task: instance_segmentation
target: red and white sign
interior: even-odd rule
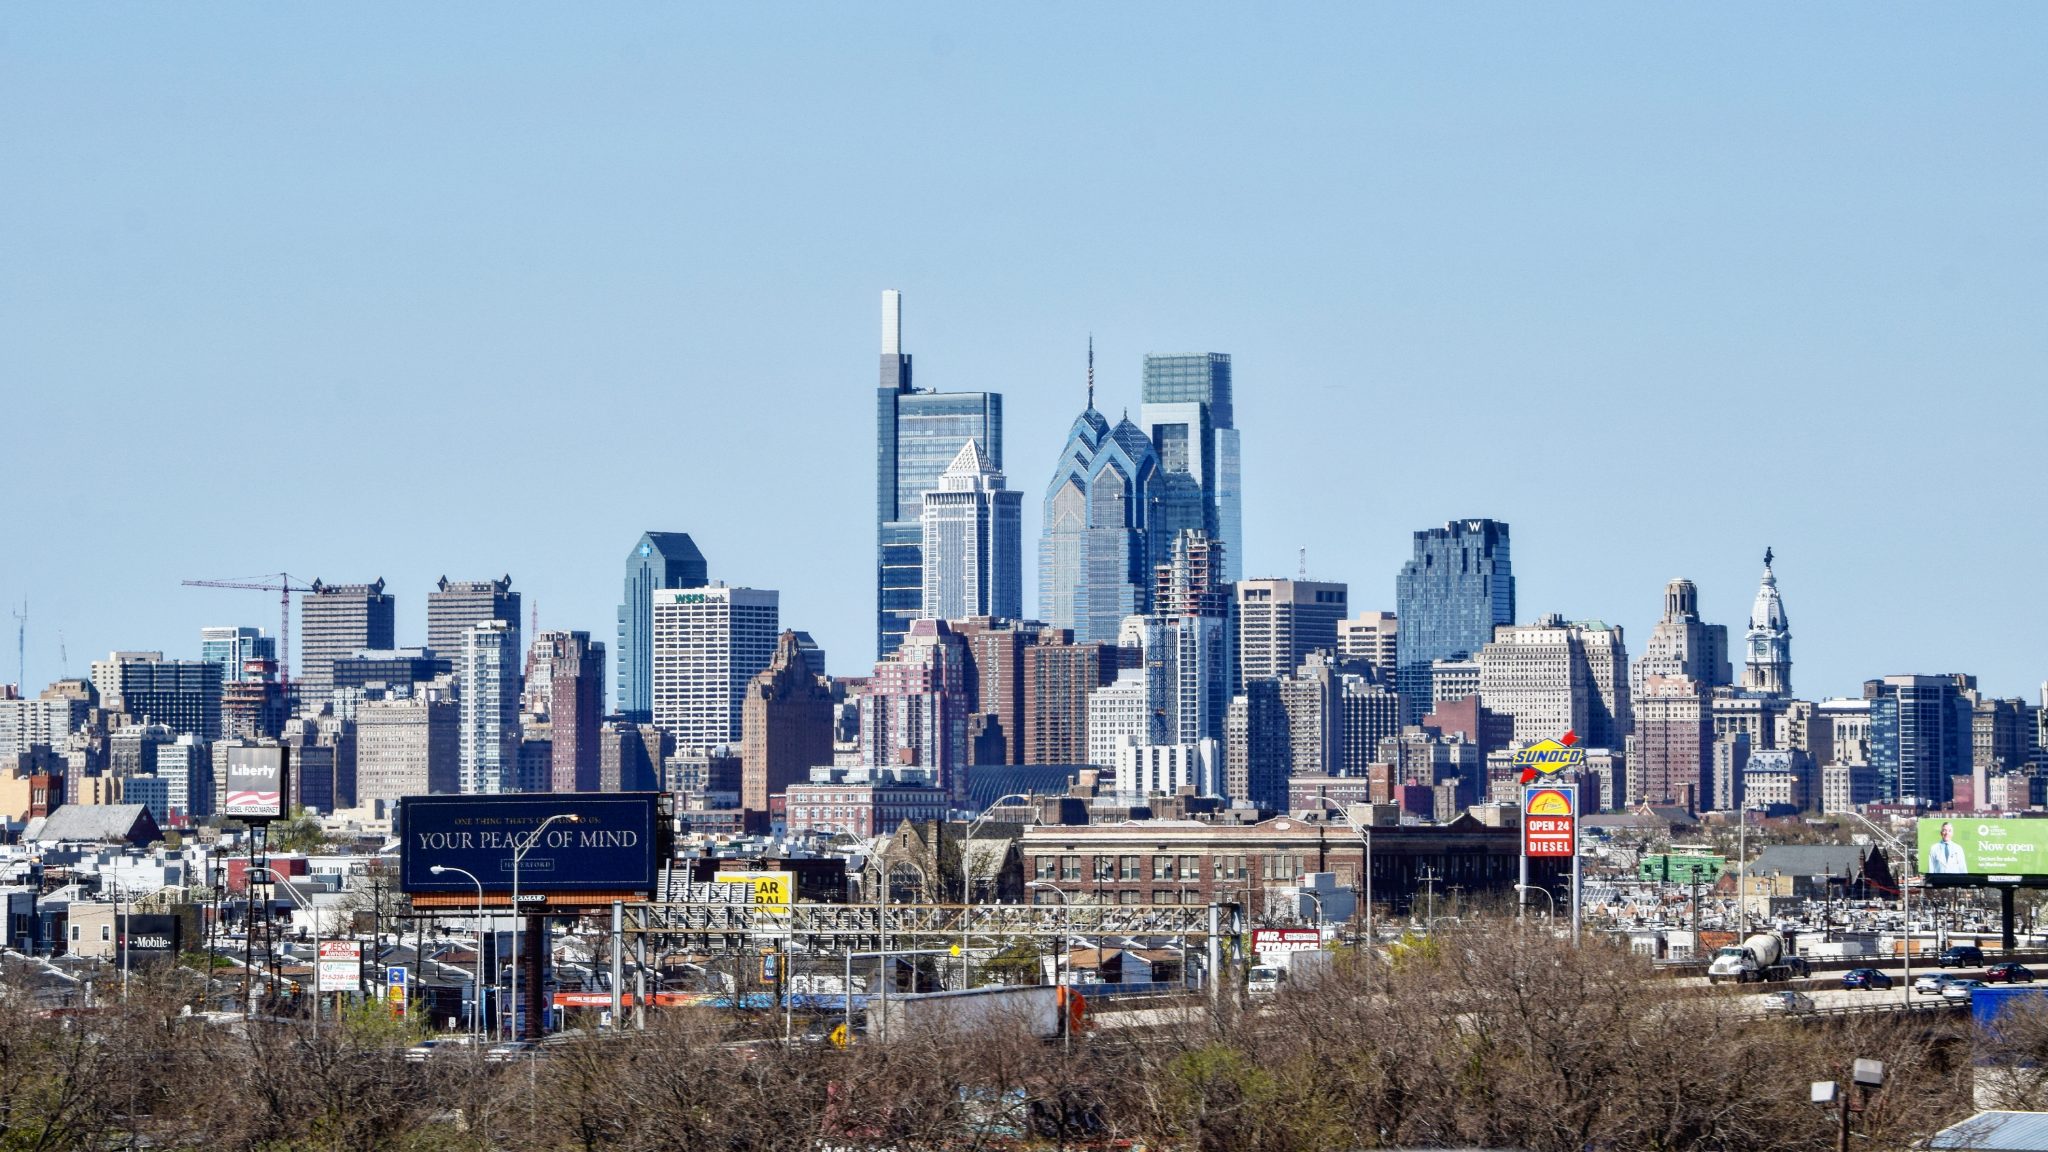
[[[1576,853],[1576,808],[1575,785],[1530,786],[1524,789],[1523,817],[1524,853],[1530,857],[1573,857]]]
[[[350,993],[360,992],[362,979],[362,943],[355,941],[322,940],[318,946],[316,969],[316,988],[319,993],[341,992]]]
[[[1254,952],[1261,953],[1318,951],[1324,945],[1321,930],[1313,928],[1278,928],[1274,929],[1255,929],[1252,934]]]

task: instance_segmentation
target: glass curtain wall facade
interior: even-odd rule
[[[1157,536],[1157,553],[1149,558],[1152,564],[1166,563],[1171,542],[1181,529],[1198,528],[1224,545],[1225,582],[1241,578],[1242,532],[1239,434],[1234,425],[1231,357],[1227,354],[1147,355],[1144,362],[1140,422],[1156,447],[1163,474],[1187,478],[1161,486],[1162,507],[1154,525],[1165,530]]]
[[[623,598],[618,610],[615,678],[617,711],[632,721],[645,723],[653,717],[653,593],[658,590],[696,588],[708,585],[708,564],[688,534],[675,532],[644,532],[625,560]]]
[[[1403,724],[1418,723],[1434,704],[1431,661],[1472,656],[1493,640],[1494,627],[1514,622],[1515,602],[1508,524],[1485,519],[1457,521],[1414,533],[1413,556],[1397,575],[1397,681]]]

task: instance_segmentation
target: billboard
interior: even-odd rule
[[[227,754],[224,800],[220,815],[258,822],[284,818],[289,751],[283,747],[230,747]]]
[[[121,958],[130,969],[148,964],[175,960],[182,946],[182,924],[179,916],[167,914],[129,914],[120,917],[120,939],[118,943]]]
[[[322,940],[318,945],[316,968],[316,990],[321,993],[355,993],[361,991],[362,969],[362,945],[359,941]]]
[[[1573,857],[1576,853],[1576,808],[1575,785],[1531,786],[1524,788],[1523,812],[1524,854],[1530,857]]]
[[[2024,879],[2048,876],[2048,820],[1985,818],[1962,814],[1944,817],[1922,817],[1917,820],[1918,871],[1935,884],[1972,884],[1986,881],[2018,883]]]
[[[794,874],[787,872],[736,871],[714,873],[710,882],[720,884],[746,884],[752,888],[754,906],[770,912],[788,912],[794,891]]]
[[[1278,928],[1274,929],[1255,929],[1252,934],[1254,951],[1260,953],[1319,951],[1323,945],[1322,932],[1315,928]]]
[[[414,796],[399,801],[400,889],[411,894],[475,894],[479,882],[486,894],[510,895],[513,887],[515,855],[518,859],[518,886],[522,903],[531,893],[537,903],[554,894],[652,892],[656,885],[661,833],[657,793],[545,794]],[[433,874],[436,864],[447,870]]]
[[[1575,747],[1577,740],[1575,733],[1568,732],[1560,739],[1543,739],[1515,752],[1510,766],[1518,772],[1520,782],[1526,786],[1540,775],[1550,776],[1567,769],[1582,770],[1586,767],[1585,750]]]

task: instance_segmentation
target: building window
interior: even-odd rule
[[[1098,883],[1114,881],[1115,877],[1116,858],[1098,855],[1093,858],[1093,879]]]
[[[1126,889],[1118,893],[1118,903],[1124,905],[1136,905],[1139,901],[1140,895],[1139,891]]]
[[[1060,880],[1077,882],[1082,879],[1081,857],[1077,856],[1062,856],[1060,860]]]
[[[1140,857],[1136,856],[1121,856],[1120,861],[1120,879],[1124,881],[1138,881],[1142,879]]]
[[[1152,880],[1170,880],[1175,878],[1174,857],[1166,855],[1154,855],[1152,859]]]
[[[111,941],[111,927],[107,925],[102,925],[102,942]]]
[[[1179,858],[1179,877],[1184,880],[1196,881],[1200,879],[1201,873],[1200,856],[1184,855]]]
[[[1057,857],[1046,855],[1034,856],[1034,878],[1038,880],[1051,880],[1057,877]]]

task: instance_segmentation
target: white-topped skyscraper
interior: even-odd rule
[[[989,462],[978,442],[970,439],[960,450],[934,490],[925,494],[922,516],[923,618],[955,620],[973,617],[1021,617],[1021,492],[1006,489],[1004,474]]]
[[[1243,554],[1239,433],[1234,424],[1231,357],[1224,353],[1145,356],[1139,422],[1157,450],[1161,472],[1170,479],[1164,503],[1148,525],[1157,541],[1149,565],[1169,562],[1171,543],[1183,529],[1196,528],[1223,545],[1223,583],[1240,579]]]
[[[1764,569],[1749,621],[1745,662],[1741,686],[1747,692],[1772,697],[1790,697],[1792,690],[1789,622],[1772,571],[1773,552],[1767,548],[1764,560]]]
[[[912,357],[902,350],[901,293],[892,289],[882,293],[882,334],[877,412],[877,658],[892,656],[924,606],[923,517],[925,494],[940,487],[940,479],[968,441],[977,442],[991,469],[1002,470],[1002,397],[995,393],[946,393],[915,390],[912,385]]]

